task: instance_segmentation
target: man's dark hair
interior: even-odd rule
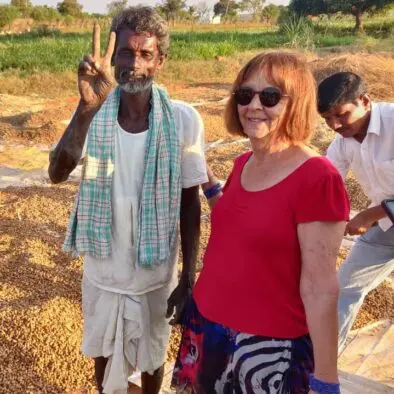
[[[120,12],[114,17],[112,22],[111,31],[114,31],[118,36],[121,30],[125,28],[129,29],[138,33],[146,32],[156,36],[158,41],[158,48],[161,55],[166,55],[169,47],[169,39],[168,26],[166,22],[152,7],[142,6],[134,6],[126,9]]]
[[[366,85],[360,76],[351,72],[340,72],[335,74],[334,74],[324,80],[319,84],[318,91],[318,110],[320,113],[327,112],[332,106],[353,103],[363,95],[367,93]]]

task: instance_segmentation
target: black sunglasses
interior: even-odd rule
[[[284,97],[290,97],[287,95],[282,94],[278,88],[274,87],[267,87],[260,91],[254,91],[253,89],[245,87],[240,87],[233,92],[234,97],[237,104],[244,106],[250,104],[256,94],[260,95],[259,96],[260,102],[262,106],[270,108],[276,106],[280,101]]]

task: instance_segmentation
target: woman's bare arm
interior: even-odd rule
[[[312,222],[298,225],[298,236],[300,244],[302,260],[302,265],[300,285],[300,293],[304,304],[308,326],[314,350],[315,368],[315,378],[330,383],[338,383],[337,363],[338,341],[338,318],[337,305],[339,293],[336,270],[336,260],[346,224],[345,222]]]

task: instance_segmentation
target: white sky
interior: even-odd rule
[[[110,0],[79,0],[79,3],[83,5],[83,11],[91,13],[93,12],[98,13],[106,13],[106,5],[112,1]],[[62,0],[32,0],[32,5],[46,5],[56,7],[57,3]],[[146,1],[140,0],[128,0],[129,5],[143,4],[150,5],[154,5],[161,2],[161,0],[150,0]],[[266,3],[271,3],[279,5],[287,5],[289,2],[289,0],[270,0]],[[188,5],[198,4],[202,0],[186,0]],[[204,0],[207,4],[213,7],[217,0]],[[0,4],[9,4],[11,0],[0,0]]]

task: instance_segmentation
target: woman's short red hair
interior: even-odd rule
[[[281,90],[283,94],[289,95],[288,102],[281,120],[278,127],[270,133],[269,138],[268,145],[272,147],[282,143],[289,143],[293,145],[306,142],[310,139],[315,129],[317,117],[317,104],[316,85],[314,77],[306,62],[299,55],[285,52],[269,52],[259,54],[249,61],[240,71],[233,85],[231,93],[232,93],[239,87],[254,73],[263,73],[266,80]],[[239,119],[237,104],[234,99],[234,95],[231,94],[228,102],[225,111],[225,121],[227,129],[230,133],[235,135],[246,136]]]

